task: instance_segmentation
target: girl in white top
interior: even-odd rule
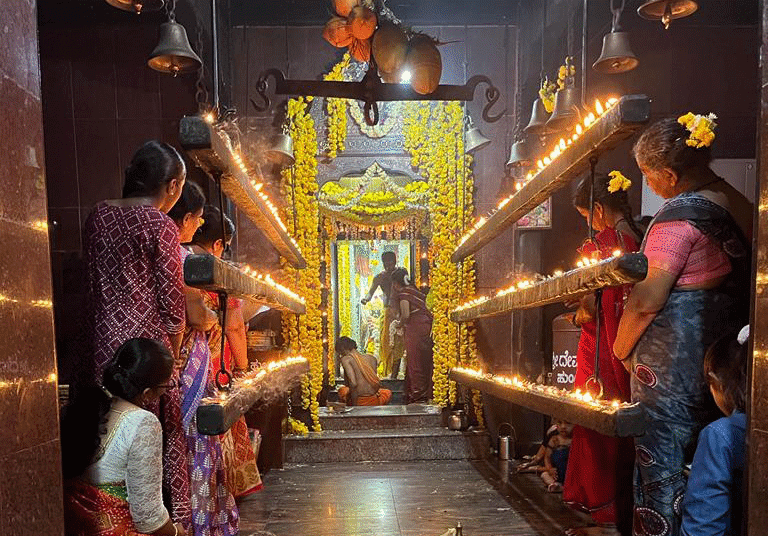
[[[146,534],[161,536],[186,536],[185,527],[173,524],[163,503],[162,490],[162,451],[163,437],[160,423],[155,415],[141,407],[158,399],[168,389],[177,387],[170,384],[174,360],[164,344],[150,339],[135,338],[127,341],[116,351],[115,356],[104,372],[103,388],[93,385],[80,387],[62,415],[62,453],[64,462],[66,530],[67,536],[136,536]]]

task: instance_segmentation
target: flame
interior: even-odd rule
[[[596,100],[595,103],[595,108],[598,115],[602,115],[605,111],[602,105],[599,100]]]

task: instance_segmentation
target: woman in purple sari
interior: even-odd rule
[[[431,334],[433,317],[426,304],[425,295],[412,284],[406,270],[398,267],[392,274],[392,290],[399,306],[399,326],[404,327],[404,338],[406,353],[405,398],[406,403],[427,402],[432,396],[433,344]]]
[[[206,292],[185,286],[187,324],[182,341],[180,360],[181,419],[185,433],[191,484],[191,502],[192,512],[189,536],[235,536],[239,529],[239,514],[233,497],[227,487],[220,436],[209,436],[197,433],[196,412],[202,398],[210,395],[209,374],[211,359],[207,333],[217,324],[217,314],[206,305]],[[196,231],[203,223],[204,194],[196,184],[187,182],[184,187],[181,197],[168,214],[179,228],[179,237],[182,244],[190,243]],[[182,245],[180,252],[182,265],[190,251]]]

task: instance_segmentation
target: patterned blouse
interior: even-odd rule
[[[94,208],[85,223],[84,238],[88,300],[88,334],[89,352],[94,360],[96,379],[100,382],[103,370],[117,348],[129,338],[144,337],[162,341],[170,346],[169,335],[181,332],[185,326],[185,308],[182,266],[179,251],[178,229],[170,218],[152,206],[119,207],[101,203]]]

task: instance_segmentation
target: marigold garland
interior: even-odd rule
[[[630,188],[632,184],[631,180],[624,176],[619,170],[614,170],[609,173],[610,180],[607,188],[609,193],[615,193],[619,191],[626,191]]]
[[[324,244],[325,266],[325,286],[327,294],[326,306],[323,312],[324,325],[325,329],[324,336],[324,340],[327,341],[327,355],[328,379],[330,385],[335,385],[336,375],[335,352],[334,348],[335,334],[334,293],[332,287],[332,267],[331,244],[334,238],[334,231],[332,222],[327,218],[323,218],[323,224],[325,237]]]
[[[711,113],[707,115],[700,115],[690,112],[678,118],[678,122],[686,128],[690,133],[689,137],[686,140],[686,145],[697,149],[710,146],[715,138],[714,130],[718,124],[714,121],[718,118],[715,114]]]
[[[339,291],[338,301],[339,317],[339,333],[348,337],[351,332],[351,306],[350,283],[350,244],[347,242],[340,242],[337,244],[338,264],[337,282]]]
[[[404,145],[412,157],[412,163],[429,182],[429,204],[433,233],[429,254],[433,266],[430,278],[434,319],[432,332],[435,346],[433,379],[435,403],[445,406],[456,400],[456,384],[448,380],[448,370],[460,363],[476,361],[475,331],[473,326],[460,327],[448,319],[452,308],[466,296],[470,296],[474,290],[474,265],[470,258],[457,266],[450,259],[453,245],[472,217],[473,181],[471,173],[471,158],[465,155],[463,134],[464,114],[460,103],[409,103],[404,116]]]
[[[347,135],[347,108],[346,99],[338,98],[326,98],[326,104],[328,135],[327,142],[328,143],[327,154],[328,158],[335,158],[339,152],[345,150],[345,143]],[[336,64],[323,78],[327,81],[344,81],[344,70],[350,65],[350,53],[345,53],[341,61]]]
[[[304,254],[307,264],[305,270],[296,270],[286,264],[284,271],[289,281],[294,282],[298,293],[305,297],[307,313],[297,320],[293,315],[282,315],[286,318],[284,330],[287,344],[309,359],[310,370],[304,391],[304,404],[309,408],[315,432],[321,430],[318,412],[319,406],[317,398],[322,388],[323,380],[323,325],[321,307],[322,295],[321,282],[319,278],[321,257],[319,229],[319,209],[315,198],[317,191],[317,137],[314,122],[307,109],[312,97],[302,97],[288,100],[287,118],[294,143],[295,165],[282,172],[283,183],[282,188],[287,200],[291,198],[291,204],[284,220],[291,221],[289,229]]]

